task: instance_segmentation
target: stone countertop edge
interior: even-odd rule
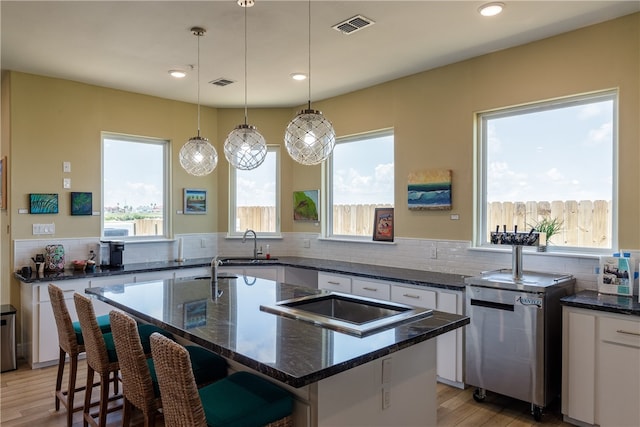
[[[589,309],[597,311],[608,312],[619,314],[635,316],[640,316],[640,302],[637,295],[631,296],[625,296],[608,294],[604,294],[591,290],[584,290],[572,295],[561,298],[560,302],[563,306],[567,306],[579,308]]]
[[[214,343],[150,316],[108,299],[101,294],[101,288],[87,288],[85,293],[118,308],[143,321],[164,329],[173,334],[210,350],[226,358],[240,363],[254,370],[295,388],[300,388],[345,371],[433,338],[471,323],[469,317],[442,312],[434,311],[433,315],[447,322],[438,327],[423,326],[425,322],[419,321],[398,325],[396,329],[406,330],[408,338],[389,346],[363,354],[347,361],[299,377],[290,375],[271,366]]]
[[[222,266],[286,266],[338,274],[346,274],[367,279],[382,280],[418,286],[428,286],[457,291],[464,291],[466,286],[464,280],[467,276],[455,274],[409,269],[394,267],[309,258],[284,256],[257,264],[249,262],[245,263],[222,264]],[[98,269],[94,272],[81,272],[70,270],[55,273],[48,273],[43,277],[38,277],[34,274],[29,278],[23,277],[19,271],[14,273],[15,278],[24,283],[34,283],[51,282],[63,280],[74,280],[95,277],[104,277],[157,271],[206,267],[210,266],[211,258],[197,258],[180,262],[176,261],[165,261],[129,264],[119,269]]]

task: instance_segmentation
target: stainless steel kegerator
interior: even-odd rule
[[[531,403],[531,412],[536,420],[540,420],[543,408],[560,395],[561,380],[562,318],[560,298],[574,293],[575,279],[570,275],[530,272],[514,275],[510,269],[484,272],[481,276],[466,278],[466,314],[472,320],[466,329],[466,383],[477,388],[473,397],[478,401],[483,401],[487,390]]]

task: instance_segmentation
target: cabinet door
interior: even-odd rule
[[[389,284],[378,281],[372,281],[353,278],[352,281],[352,294],[377,299],[385,300],[389,300],[391,296],[390,291],[391,286]]]
[[[625,320],[603,316],[599,316],[598,323],[599,334],[597,360],[597,387],[596,392],[597,414],[597,423],[603,427],[612,426],[640,426],[640,321],[634,320]]]
[[[318,272],[318,288],[328,290],[346,293],[351,293],[352,289],[351,278],[347,276]]]
[[[577,311],[563,306],[563,354],[562,413],[573,419],[590,424],[595,424],[594,412],[595,396],[595,352],[596,318],[593,314]]]
[[[437,375],[442,378],[454,382],[461,383],[463,380],[462,376],[463,354],[462,347],[463,334],[462,329],[457,329],[437,337]],[[437,310],[450,313],[458,313],[458,295],[454,293],[438,292],[437,299]]]

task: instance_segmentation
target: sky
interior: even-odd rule
[[[488,131],[490,148],[487,155],[488,201],[524,201],[583,200],[611,200],[613,168],[613,121],[613,101],[603,101],[596,104],[581,105],[561,109],[541,111],[530,114],[489,120]]]

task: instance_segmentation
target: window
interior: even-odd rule
[[[394,137],[392,129],[355,136],[337,139],[334,151],[325,166],[325,185],[327,197],[327,221],[324,237],[365,237],[370,240],[373,235],[374,212],[376,207],[394,207]]]
[[[617,95],[614,90],[478,114],[479,163],[478,168],[478,213],[479,223],[477,241],[480,245],[488,244],[490,232],[498,227],[502,230],[505,224],[509,232],[517,226],[519,231],[527,231],[545,219],[561,223],[559,233],[549,238],[549,245],[556,250],[594,250],[615,248],[617,243],[615,235],[616,187]]]
[[[260,166],[252,170],[239,170],[230,166],[230,200],[229,235],[242,235],[248,228],[262,235],[278,235],[280,231],[280,174],[279,170],[280,154],[279,146],[268,145],[266,158]]]
[[[169,186],[168,161],[169,144],[167,140],[102,133],[102,171],[103,177],[102,200],[103,211],[102,220],[102,236],[106,238],[146,237],[157,236],[168,237],[168,190]]]

